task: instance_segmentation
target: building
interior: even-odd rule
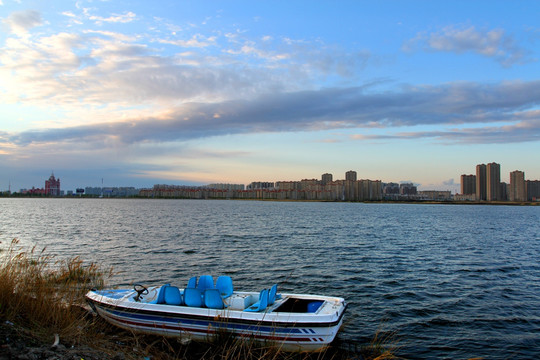
[[[516,170],[510,173],[510,180],[509,191],[508,196],[510,201],[527,201],[527,191],[524,172]]]
[[[471,174],[472,175],[467,175],[463,174],[462,176],[461,174],[461,194],[465,195],[469,195],[476,194],[476,176]]]
[[[274,183],[272,182],[251,182],[247,187],[248,190],[263,189],[270,189],[274,188]]]
[[[383,194],[385,195],[389,195],[394,194],[398,195],[400,191],[400,187],[399,184],[390,182],[391,183],[384,184],[383,189]]]
[[[487,187],[486,177],[486,165],[484,164],[480,164],[476,166],[476,200],[480,201],[484,201],[487,200],[487,192],[486,185]]]
[[[48,180],[45,181],[45,193],[46,195],[55,196],[59,196],[61,195],[60,186],[60,179],[56,179],[54,175],[54,173],[52,173]]]
[[[357,181],[357,172],[352,170],[348,171],[347,171],[345,175],[345,179],[349,181]]]
[[[500,182],[499,190],[500,188],[499,197],[500,195],[499,200],[504,201],[508,200],[508,194],[510,185],[504,182]]]
[[[361,201],[377,201],[382,200],[382,182],[379,180],[370,180],[364,179],[366,180],[360,180],[356,181],[358,189],[357,194],[357,198],[354,200]]]
[[[487,201],[498,201],[502,200],[501,192],[500,169],[500,164],[494,163],[495,162],[487,164],[486,169],[486,182],[487,180],[486,189],[486,197]]]
[[[530,201],[539,201],[540,199],[540,180],[536,180],[532,181],[533,180],[527,180],[526,182],[527,196],[527,200]]]
[[[298,190],[300,186],[300,182],[296,181],[279,181],[275,183],[275,188],[279,190]]]
[[[442,201],[448,201],[452,200],[452,198],[451,191],[430,190],[426,190],[424,191],[420,191],[418,192],[419,198],[423,200]]]
[[[224,190],[244,190],[245,186],[242,184],[237,184],[219,183],[215,183],[213,184],[209,184],[204,187],[211,189]],[[272,189],[273,187],[273,183],[271,187]]]
[[[322,185],[324,186],[332,182],[333,180],[333,175],[329,173],[324,173],[326,174],[322,174],[321,181]]]
[[[417,187],[413,185],[415,184],[409,183],[404,183],[400,184],[400,195],[405,195],[409,196],[412,195],[417,195]]]

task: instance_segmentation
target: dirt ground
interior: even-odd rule
[[[3,322],[0,326],[0,360],[77,360],[125,360],[124,354],[118,353],[113,355],[93,349],[87,346],[74,346],[67,344],[63,344],[61,338],[58,345],[53,346],[55,339],[52,337],[50,343],[45,344],[32,337],[23,329],[9,322]]]

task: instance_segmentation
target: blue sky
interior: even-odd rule
[[[318,178],[328,171],[341,180],[347,170],[356,170],[359,178],[393,182],[412,181],[422,189],[459,190],[459,175],[473,173],[477,163],[500,162],[502,181],[508,181],[510,171],[523,170],[527,179],[540,179],[540,65],[540,3],[499,1],[318,1],[56,1],[0,1],[0,190],[41,187],[52,171],[62,180],[62,189],[104,185],[146,187],[159,183],[174,184],[243,183]]]

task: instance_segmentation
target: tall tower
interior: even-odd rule
[[[351,171],[347,171],[345,175],[347,177],[344,179],[351,181],[357,181],[357,173],[356,171],[350,170]]]
[[[333,181],[333,177],[332,174],[328,173],[326,173],[322,175],[321,180],[322,185],[324,186],[329,183]]]
[[[45,194],[47,195],[56,196],[60,196],[60,179],[56,179],[54,175],[54,173],[52,173],[48,180],[45,181]]]
[[[480,164],[476,166],[476,200],[479,201],[483,201],[487,200],[487,192],[486,185],[487,185],[486,178],[486,165],[484,164]]]
[[[493,162],[486,165],[486,174],[487,186],[486,184],[487,192],[487,201],[496,201],[501,200],[500,187],[500,164],[495,163]]]
[[[509,201],[527,201],[527,192],[525,180],[524,172],[516,170],[510,173],[510,186]]]
[[[461,174],[461,194],[468,195],[476,194],[476,176],[474,175],[467,175],[463,174],[462,176]]]

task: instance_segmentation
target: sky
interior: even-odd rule
[[[0,190],[42,187],[52,172],[61,182],[63,191],[88,186],[118,186],[151,187],[155,184],[196,185],[215,183],[248,184],[253,181],[294,181],[317,178],[328,172],[336,179],[345,179],[345,171],[356,170],[359,179],[414,183],[422,190],[459,190],[460,174],[474,174],[476,164],[495,162],[501,164],[501,180],[508,182],[510,171],[522,170],[527,180],[540,180],[540,2],[532,1],[208,1],[163,0],[159,1],[110,0],[50,1],[0,0]]]

